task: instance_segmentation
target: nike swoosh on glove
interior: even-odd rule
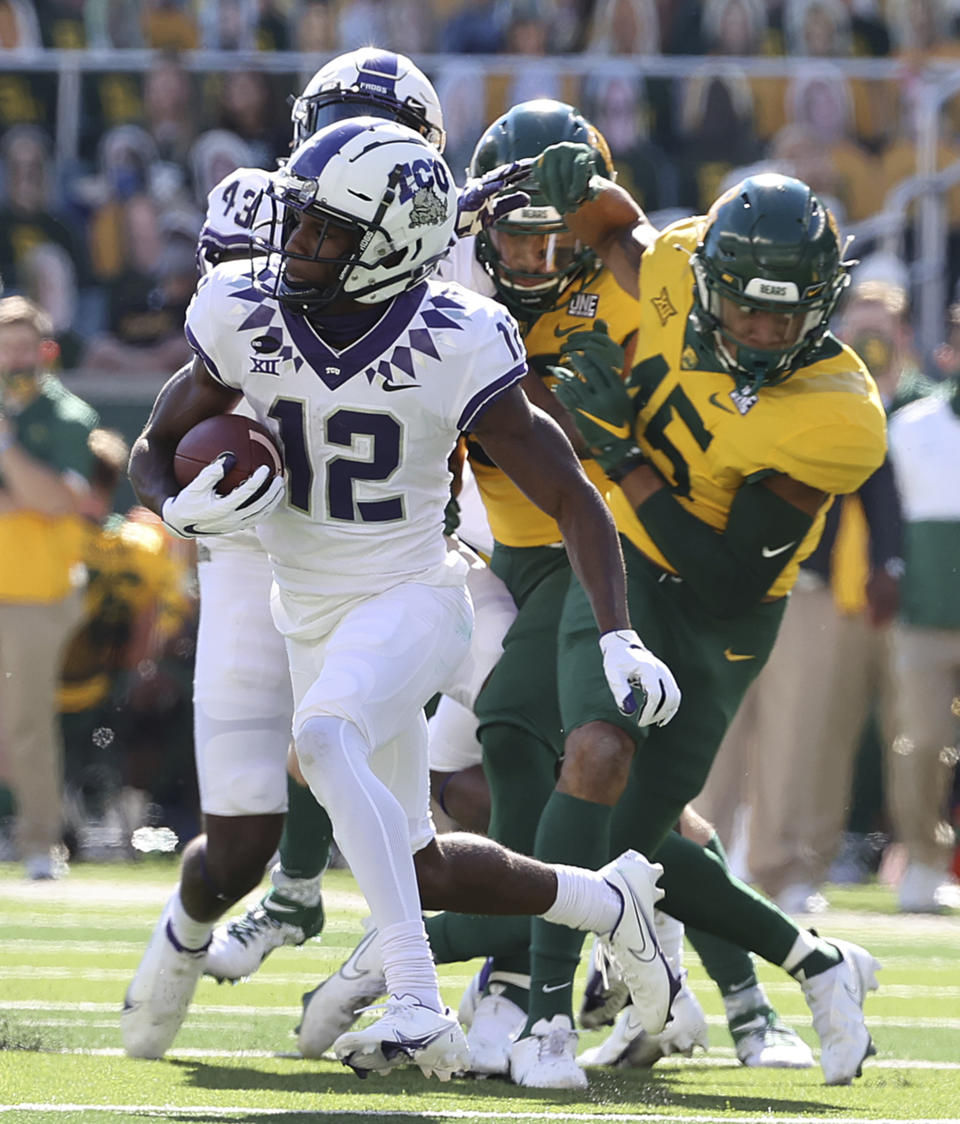
[[[477,235],[508,213],[529,203],[530,197],[526,191],[505,192],[507,188],[530,178],[534,159],[525,159],[492,169],[479,178],[468,179],[458,198],[458,215],[455,231],[458,238]]]
[[[603,658],[604,673],[620,712],[626,716],[637,714],[637,724],[642,727],[654,724],[662,726],[672,719],[681,701],[681,693],[668,666],[646,648],[634,630],[620,630],[602,633],[599,642]],[[639,708],[635,692],[642,693],[642,704]]]
[[[223,453],[200,471],[193,481],[175,495],[167,498],[162,505],[161,514],[164,525],[177,537],[188,538],[198,536],[226,534],[252,526],[261,521],[282,501],[285,491],[285,479],[278,474],[261,496],[256,495],[272,473],[268,465],[261,465],[245,480],[226,495],[221,495],[214,489],[227,472],[227,460],[234,454]]]

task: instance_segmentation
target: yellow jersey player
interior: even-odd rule
[[[519,606],[518,619],[504,638],[504,651],[474,706],[491,798],[490,834],[523,853],[533,850],[539,814],[553,789],[564,740],[557,686],[557,633],[571,576],[558,525],[533,505],[472,439],[468,443],[470,459],[495,540],[490,566],[505,583]],[[454,251],[453,272],[462,279],[472,271],[471,287],[491,292],[512,311],[520,326],[530,369],[523,383],[527,396],[554,416],[587,459],[590,451],[551,391],[556,379],[552,371],[569,346],[587,347],[594,359],[617,376],[646,328],[643,304],[624,290],[588,246],[569,231],[560,213],[535,189],[528,204],[507,214],[471,242],[461,242]],[[690,934],[707,970],[723,992],[739,1058],[747,1065],[802,1067],[813,1063],[808,1048],[794,1032],[781,1024],[761,989],[748,953],[703,934]],[[486,129],[475,150],[469,171],[474,178],[501,164],[537,156],[553,143],[578,141],[590,147],[602,178],[613,181],[613,164],[604,138],[574,107],[541,98],[515,106]],[[480,1073],[508,1073],[512,1043],[524,1025],[555,1014],[553,999],[541,1012],[542,990],[528,997],[529,958],[526,946],[515,954],[495,957],[470,1026],[471,1068]],[[441,961],[465,959],[492,948],[503,948],[514,920],[438,915],[427,923],[435,956]],[[705,1021],[694,995],[685,987],[675,1003],[674,1018],[665,1033],[644,1045],[647,1059],[705,1044]],[[544,955],[575,966],[578,952],[560,926],[540,926],[540,948]],[[678,836],[668,841],[663,886],[671,886],[672,852],[679,851],[683,871],[699,859],[710,871],[712,859]],[[608,486],[604,469],[593,459],[583,460],[586,473],[603,492]],[[528,1073],[521,1057],[511,1070],[519,1084],[540,1081],[542,1075]],[[684,932],[677,925],[672,966],[678,971]],[[571,1070],[559,1079],[583,1083],[582,1073]],[[580,1013],[584,1025],[597,1025],[586,1008]]]
[[[675,670],[686,699],[675,721],[644,736],[615,709],[604,704],[585,645],[591,634],[581,591],[573,582],[561,622],[559,692],[567,737],[561,779],[545,810],[537,837],[537,856],[591,864],[624,843],[656,854],[686,802],[697,794],[739,701],[770,652],[799,561],[814,548],[831,497],[854,491],[882,462],[885,451],[885,416],[875,385],[860,358],[829,334],[828,322],[849,276],[834,218],[806,184],[777,174],[751,177],[720,197],[708,213],[657,232],[626,193],[607,183],[591,149],[564,144],[545,152],[537,169],[541,188],[574,233],[594,247],[627,291],[640,300],[638,345],[628,380],[572,344],[557,392],[609,478],[608,493],[624,543],[632,620]],[[850,1083],[873,1048],[861,1014],[865,992],[876,986],[874,958],[856,945],[820,940],[769,909],[734,907],[721,853],[716,854],[716,878],[674,877],[667,894],[671,912],[754,950],[792,974],[802,985],[821,1044],[821,1063],[827,1084]],[[532,994],[562,995],[554,962],[537,962],[538,923],[534,923]]]

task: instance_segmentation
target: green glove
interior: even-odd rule
[[[534,164],[534,173],[546,202],[561,214],[575,211],[584,202],[598,195],[599,187],[592,184],[593,177],[598,174],[598,153],[586,144],[565,142],[548,147],[539,157]]]
[[[634,406],[621,376],[625,356],[623,348],[608,335],[606,323],[598,319],[593,330],[574,333],[568,338],[563,357],[565,365],[547,368],[558,379],[553,392],[569,412],[592,454],[610,479],[618,481],[645,459],[633,436]]]

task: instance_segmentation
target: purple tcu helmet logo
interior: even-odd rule
[[[447,204],[444,197],[450,186],[448,173],[443,163],[437,159],[417,159],[410,164],[398,164],[395,173],[401,202],[412,201],[410,226],[438,225],[447,218]]]

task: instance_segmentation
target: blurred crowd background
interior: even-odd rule
[[[460,183],[474,144],[489,123],[512,104],[542,95],[577,105],[607,137],[622,182],[659,224],[706,209],[723,187],[763,167],[807,180],[831,204],[843,232],[854,236],[860,284],[872,284],[881,327],[871,327],[869,363],[891,367],[890,386],[938,382],[960,369],[960,341],[949,327],[960,278],[960,0],[133,0],[0,0],[0,268],[7,292],[28,297],[48,315],[63,384],[96,407],[100,426],[128,442],[135,437],[162,380],[190,356],[181,327],[196,282],[195,245],[211,187],[237,166],[273,168],[290,147],[289,101],[329,57],[364,44],[382,45],[411,56],[437,86],[448,136],[446,156]],[[196,830],[196,796],[190,776],[190,677],[196,610],[190,558],[136,508],[117,461],[100,526],[143,546],[138,600],[111,587],[90,610],[107,677],[75,712],[64,703],[68,780],[76,808],[66,842],[75,854],[115,853],[131,823],[171,826],[181,838]],[[877,789],[855,828],[857,836],[885,838],[887,829],[876,735],[864,783]],[[12,815],[13,799],[0,788],[0,819]],[[131,807],[100,796],[123,791]]]

